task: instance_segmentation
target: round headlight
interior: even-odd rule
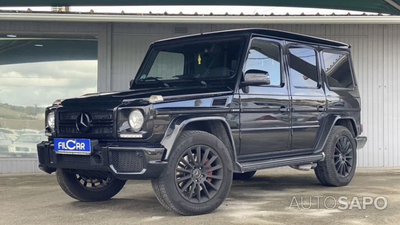
[[[50,112],[47,116],[47,125],[52,129],[56,128],[55,127],[55,117],[54,112]]]
[[[142,127],[144,123],[144,117],[140,110],[136,110],[138,109],[134,110],[129,114],[129,124],[132,130],[136,132],[139,131]]]

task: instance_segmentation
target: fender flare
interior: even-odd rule
[[[227,135],[230,141],[232,146],[233,156],[233,160],[234,168],[237,163],[237,157],[235,145],[233,137],[232,132],[228,123],[224,117],[218,116],[191,117],[187,117],[179,117],[173,120],[169,125],[161,142],[160,142],[166,150],[166,154],[165,152],[163,159],[167,160],[172,149],[177,139],[182,132],[186,125],[193,122],[204,121],[218,121],[222,122],[227,133]]]
[[[324,127],[329,127],[329,129],[323,129],[322,133],[319,138],[316,149],[314,152],[315,153],[319,153],[323,151],[323,147],[324,148],[327,141],[328,137],[332,130],[338,120],[351,120],[353,125],[357,125],[356,121],[353,117],[336,115],[331,115],[333,116],[328,117],[324,125]],[[355,128],[357,131],[355,135],[357,136],[358,134],[358,129],[356,126]]]

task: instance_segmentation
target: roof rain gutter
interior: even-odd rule
[[[87,22],[106,23],[110,22],[129,23],[167,23],[190,24],[196,23],[219,24],[400,24],[400,16],[222,16],[224,15],[218,16],[182,16],[160,15],[130,15],[108,14],[79,14],[57,13],[0,13],[0,21],[36,21],[59,22]]]

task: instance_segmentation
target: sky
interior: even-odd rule
[[[289,12],[289,14],[314,14],[318,13],[323,14],[345,14],[349,13],[356,14],[362,14],[363,12],[344,10],[321,9],[309,8],[278,7],[269,7],[247,6],[111,6],[101,7],[97,6],[93,7],[87,6],[89,7],[71,7],[70,10],[77,12],[88,12],[92,9],[98,13],[120,13],[122,10],[126,13],[149,13],[150,11],[153,13],[162,13],[167,12],[172,14],[176,14],[181,12],[191,14],[196,12],[199,14],[208,14],[212,12],[214,14],[224,14],[227,12],[230,14],[239,14],[243,12],[245,14],[253,14],[257,13],[262,14],[269,14],[273,13],[276,15],[283,15]],[[0,10],[18,10],[25,11],[29,8],[34,11],[50,11],[50,7],[0,7]]]
[[[97,60],[83,60],[81,61],[59,61],[51,62],[31,63],[4,65],[0,65],[0,103],[7,103],[12,105],[25,106],[32,106],[36,105],[42,107],[50,106],[56,99],[63,99],[71,97],[78,97],[85,93],[93,93],[97,91]]]

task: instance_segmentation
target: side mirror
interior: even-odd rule
[[[241,84],[241,86],[246,86],[255,85],[253,86],[262,85],[270,85],[270,77],[268,73],[269,72],[258,70],[248,70],[245,75],[244,77],[244,81]]]
[[[131,79],[129,83],[129,88],[131,88],[134,83],[134,79]]]

